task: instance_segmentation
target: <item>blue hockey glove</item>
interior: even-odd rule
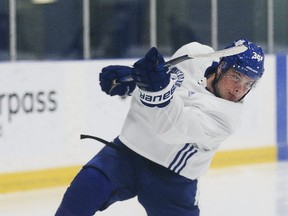
[[[169,67],[165,67],[164,64],[165,62],[163,57],[158,51],[155,47],[152,47],[147,53],[144,58],[141,59],[134,63],[134,69],[132,75],[133,78],[139,88],[146,91],[155,92],[159,91],[163,89],[169,84],[170,80],[170,73],[167,73]]]
[[[126,66],[115,65],[111,65],[103,68],[99,76],[100,84],[102,91],[111,96],[117,95],[122,96],[132,95],[131,94],[136,87],[136,83],[131,79],[127,80],[127,77],[131,77],[132,72],[133,68]]]

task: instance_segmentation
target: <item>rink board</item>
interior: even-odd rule
[[[123,122],[129,107],[130,99],[124,99],[106,96],[100,89],[98,83],[99,72],[102,67],[113,64],[130,65],[135,61],[128,58],[128,60],[106,60],[62,62],[28,62],[6,63],[0,64],[1,77],[0,82],[0,141],[1,149],[0,156],[1,160],[0,169],[0,193],[4,193],[21,190],[67,185],[83,165],[102,148],[102,144],[91,141],[80,141],[79,134],[84,133],[99,136],[109,141],[119,134]],[[266,57],[266,73],[256,89],[246,99],[246,106],[243,119],[244,123],[236,133],[224,142],[212,163],[213,168],[275,161],[285,159],[287,148],[287,119],[283,122],[283,114],[287,118],[286,112],[286,102],[283,98],[283,87],[287,95],[286,84],[286,66],[287,58],[271,56]],[[281,73],[281,78],[277,77],[276,73]],[[281,80],[280,86],[275,84]]]
[[[26,191],[28,190],[62,186],[68,186],[72,180],[74,176],[78,173],[82,166],[73,166],[71,167],[65,167],[32,171],[21,172],[0,174],[0,193],[7,193],[19,191]],[[248,149],[243,150],[231,151],[219,151],[216,155],[211,165],[212,168],[219,168],[235,166],[244,165],[263,163],[272,162],[276,161],[276,147],[267,147],[265,148]]]

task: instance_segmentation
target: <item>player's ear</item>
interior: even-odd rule
[[[223,61],[221,61],[218,65],[217,69],[217,73],[219,70],[221,72],[223,68],[223,65],[226,63]]]
[[[218,75],[222,74],[225,74],[228,70],[227,63],[223,61],[219,61],[221,62],[219,63],[216,71],[216,75],[220,76]]]
[[[216,76],[219,76],[221,74],[224,62],[221,61],[218,65],[216,69]]]

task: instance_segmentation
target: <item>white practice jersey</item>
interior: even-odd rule
[[[234,132],[239,125],[240,121],[241,112],[243,104],[232,102],[216,97],[206,89],[206,79],[204,76],[207,67],[211,66],[213,61],[219,61],[219,59],[203,58],[188,60],[176,65],[177,69],[184,74],[184,80],[181,86],[175,90],[173,97],[168,105],[162,108],[156,107],[149,107],[143,104],[140,99],[140,90],[136,88],[132,97],[131,106],[119,137],[124,144],[134,151],[150,160],[162,165],[179,174],[190,179],[195,179],[207,171],[213,157],[221,142]],[[194,42],[181,47],[172,57],[173,58],[189,53],[193,54],[214,52],[213,48]]]

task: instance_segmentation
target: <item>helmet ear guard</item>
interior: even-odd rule
[[[211,66],[209,66],[206,70],[204,74],[204,77],[208,78],[209,76],[215,73],[216,73],[217,69],[219,63],[215,61],[213,61]]]

